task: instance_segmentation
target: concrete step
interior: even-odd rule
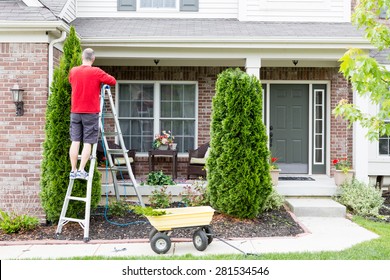
[[[279,184],[276,188],[277,192],[282,195],[286,197],[332,197],[337,195],[338,190],[336,186],[303,186],[305,185],[299,186],[300,185],[294,186],[284,186]]]
[[[346,207],[329,198],[287,198],[286,203],[292,212],[298,217],[346,217]]]

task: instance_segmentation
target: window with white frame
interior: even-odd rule
[[[158,8],[173,9],[177,7],[177,3],[176,5],[177,0],[139,0],[140,9],[141,8],[154,8],[152,9]]]
[[[159,82],[139,82],[135,83],[119,83],[118,88],[118,96],[119,120],[124,140],[127,148],[131,149],[135,149],[139,152],[146,152],[152,148],[152,144],[155,134],[159,133],[163,130],[170,131],[174,135],[177,148],[179,152],[185,152],[195,148],[196,128],[197,88],[196,83],[192,82],[185,83]]]
[[[379,155],[388,156],[390,156],[390,135],[384,134],[386,135],[379,135]],[[387,119],[386,122],[389,123],[390,123],[390,119]]]
[[[314,92],[314,164],[324,164],[324,148],[325,126],[325,91],[321,89],[315,89]]]

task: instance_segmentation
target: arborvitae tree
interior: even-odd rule
[[[69,149],[71,144],[69,131],[70,125],[70,112],[71,86],[68,79],[69,71],[73,67],[81,64],[81,47],[80,42],[76,35],[74,27],[72,25],[69,35],[64,43],[64,52],[60,60],[60,65],[54,70],[53,81],[51,85],[51,95],[49,96],[46,114],[45,135],[45,140],[43,144],[43,159],[41,167],[42,171],[41,180],[41,196],[42,206],[46,214],[46,219],[51,222],[57,222],[59,219],[68,185],[69,183],[69,174],[71,167],[69,156]],[[96,207],[100,199],[101,191],[100,175],[96,169],[93,178],[93,183],[91,203],[92,208]],[[83,217],[85,208],[85,202],[70,201],[67,213],[67,217]],[[86,181],[75,180],[72,195],[74,196],[85,197],[86,193]],[[86,168],[88,171],[89,163]]]
[[[239,69],[228,69],[219,75],[216,85],[216,94],[213,99],[211,129],[211,152],[207,162],[208,178],[208,189],[212,206],[222,212],[240,218],[252,218],[257,216],[262,210],[264,204],[272,188],[272,184],[269,169],[269,151],[267,145],[267,137],[265,127],[262,120],[262,89],[259,81],[255,76],[250,76]]]

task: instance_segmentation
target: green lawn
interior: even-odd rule
[[[312,253],[273,253],[257,255],[251,255],[245,256],[240,254],[234,255],[211,255],[203,257],[196,257],[189,254],[182,256],[177,256],[133,257],[110,258],[106,257],[93,257],[73,258],[71,259],[78,260],[80,259],[85,260],[101,260],[105,259],[116,260],[193,260],[390,260],[390,224],[388,223],[375,222],[359,217],[355,217],[353,221],[367,229],[379,235],[380,237],[376,239],[358,244],[348,249],[337,252],[326,252],[328,251]]]

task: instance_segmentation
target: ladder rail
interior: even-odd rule
[[[128,151],[124,142],[123,136],[120,125],[116,108],[114,102],[110,87],[108,85],[104,85],[102,88],[105,92],[103,95],[106,93],[108,94],[109,102],[111,107],[111,111],[114,117],[115,127],[118,141],[119,139],[119,144],[122,150],[122,155],[125,160],[126,166],[127,171],[130,177],[134,189],[139,201],[140,205],[144,207],[145,206],[141,195],[138,190],[138,186],[139,187],[132,170],[128,155]],[[102,136],[108,157],[109,162],[109,166],[113,175],[113,182],[114,188],[116,195],[116,199],[118,200],[120,199],[118,187],[118,181],[116,177],[116,172],[117,171],[113,170],[116,165],[111,155],[114,154],[118,154],[115,152],[111,152],[109,148],[107,139],[104,133],[104,125],[102,125]]]

